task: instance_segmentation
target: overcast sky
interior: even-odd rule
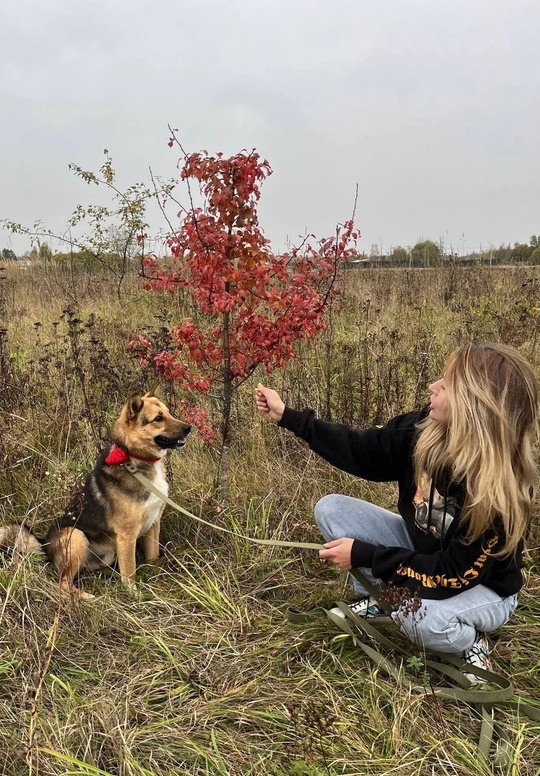
[[[387,253],[392,245],[412,245],[420,238],[431,238],[459,251],[528,239],[540,229],[540,0],[144,0],[2,0],[0,7],[0,61],[1,151],[0,216],[30,224],[39,218],[53,231],[61,231],[76,203],[101,199],[68,171],[70,161],[97,171],[106,148],[111,152],[121,185],[148,180],[148,168],[165,178],[175,176],[178,153],[168,148],[168,123],[177,128],[185,149],[232,152],[255,148],[270,162],[274,174],[263,186],[259,215],[264,231],[278,250],[308,231],[320,237],[333,233],[336,224],[350,216],[358,183],[357,224],[363,234],[359,246],[368,253],[375,242]],[[22,245],[3,231],[0,247]]]

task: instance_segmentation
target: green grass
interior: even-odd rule
[[[241,568],[232,567],[224,546],[218,554],[186,549],[182,557],[168,554],[145,578],[139,600],[132,599],[113,579],[95,577],[90,587],[99,597],[90,603],[58,596],[55,584],[34,563],[25,562],[1,581],[2,599],[0,773],[26,773],[32,707],[35,702],[32,762],[35,773],[176,774],[252,774],[275,773],[385,774],[397,768],[408,774],[443,773],[491,773],[477,758],[478,716],[466,705],[438,700],[431,695],[410,695],[370,663],[345,637],[323,621],[307,627],[289,625],[283,616],[286,605],[306,606],[333,593],[342,586],[333,573],[320,580],[304,571],[301,559],[287,556],[264,558],[257,549]],[[518,692],[534,695],[538,687],[538,602],[534,587],[524,594],[517,614],[496,638],[495,663],[498,670],[512,677]],[[513,742],[517,773],[534,773],[540,741],[540,727],[503,710],[496,713]],[[413,678],[414,669],[404,669]]]
[[[122,590],[115,572],[87,576],[83,585],[98,598],[87,602],[60,596],[54,577],[37,557],[15,565],[0,561],[0,775],[87,776],[259,775],[284,776],[483,775],[536,776],[540,773],[540,725],[501,709],[496,715],[511,741],[510,759],[502,769],[480,760],[477,747],[480,723],[477,711],[461,703],[440,700],[429,691],[412,694],[372,664],[346,635],[324,620],[300,627],[286,622],[285,611],[290,606],[302,609],[349,595],[346,577],[319,562],[314,551],[260,547],[192,522],[168,508],[163,526],[164,553],[158,564],[139,567],[137,596]],[[183,314],[185,301],[175,296],[170,302],[131,290],[121,307],[100,280],[93,286],[82,278],[69,288],[82,322],[75,346],[72,325],[64,316],[67,280],[51,277],[27,279],[12,269],[3,285],[6,336],[0,354],[0,407],[3,420],[0,523],[32,519],[39,534],[64,505],[77,480],[91,466],[101,437],[126,394],[150,380],[124,353],[130,331]],[[301,346],[297,362],[284,372],[263,379],[280,390],[293,406],[314,406],[319,413],[351,423],[377,422],[423,401],[428,380],[437,376],[447,351],[471,335],[510,342],[539,364],[533,308],[539,292],[534,268],[478,270],[351,272],[334,325],[314,344]],[[254,537],[319,541],[312,519],[313,503],[327,492],[344,492],[394,508],[395,488],[385,485],[361,482],[322,463],[298,441],[261,419],[253,408],[251,383],[236,398],[229,506],[224,510],[214,490],[216,452],[193,436],[185,450],[171,455],[172,498],[199,516]],[[518,693],[538,699],[540,686],[540,580],[539,531],[535,526],[520,605],[512,620],[493,639],[495,669],[511,678]],[[411,660],[401,675],[422,684],[427,679]],[[399,656],[383,648],[384,655],[400,664]],[[52,294],[46,303],[40,292],[46,287]]]

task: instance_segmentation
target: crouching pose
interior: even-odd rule
[[[485,634],[502,627],[514,612],[522,583],[521,564],[523,546],[530,524],[532,496],[537,477],[531,446],[538,425],[538,382],[531,366],[515,349],[501,345],[468,344],[455,351],[447,360],[443,377],[429,386],[431,401],[427,408],[395,417],[385,427],[357,430],[316,419],[312,410],[297,411],[285,406],[277,392],[258,384],[255,403],[269,418],[307,442],[312,450],[340,469],[371,481],[397,481],[399,488],[398,515],[365,501],[339,495],[324,496],[315,507],[315,519],[326,541],[319,557],[345,570],[359,568],[381,588],[392,585],[406,588],[422,599],[421,617],[402,609],[392,615],[404,634],[425,647],[456,655],[476,666],[490,670],[489,651]],[[350,606],[357,615],[368,618],[383,614],[376,602],[355,579],[353,585],[361,599]]]

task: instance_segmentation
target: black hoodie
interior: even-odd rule
[[[312,450],[339,469],[371,481],[397,481],[399,488],[398,509],[406,524],[414,549],[371,544],[358,540],[354,541],[351,556],[352,568],[371,567],[375,576],[386,582],[416,590],[421,598],[436,599],[448,598],[482,583],[502,597],[514,594],[522,587],[521,550],[508,558],[493,557],[505,543],[502,528],[489,530],[474,542],[469,542],[460,516],[466,493],[464,485],[450,482],[444,475],[422,490],[414,483],[413,456],[418,423],[428,415],[426,409],[401,415],[390,420],[386,426],[355,430],[343,425],[317,420],[312,410],[296,411],[287,407],[279,424],[307,442]]]

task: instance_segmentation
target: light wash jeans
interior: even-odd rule
[[[484,585],[477,585],[471,589],[442,600],[423,599],[419,614],[407,616],[398,611],[392,615],[404,634],[413,641],[427,648],[443,652],[459,654],[471,647],[475,641],[476,631],[487,632],[495,631],[507,622],[517,606],[517,595],[502,598]],[[400,516],[368,502],[342,495],[329,495],[322,498],[315,506],[315,520],[326,541],[344,537],[355,538],[371,543],[414,549],[403,519]],[[379,587],[384,590],[385,584],[373,576],[371,569],[362,569],[363,573]],[[366,591],[357,580],[353,580],[353,587],[358,594],[367,595]]]

